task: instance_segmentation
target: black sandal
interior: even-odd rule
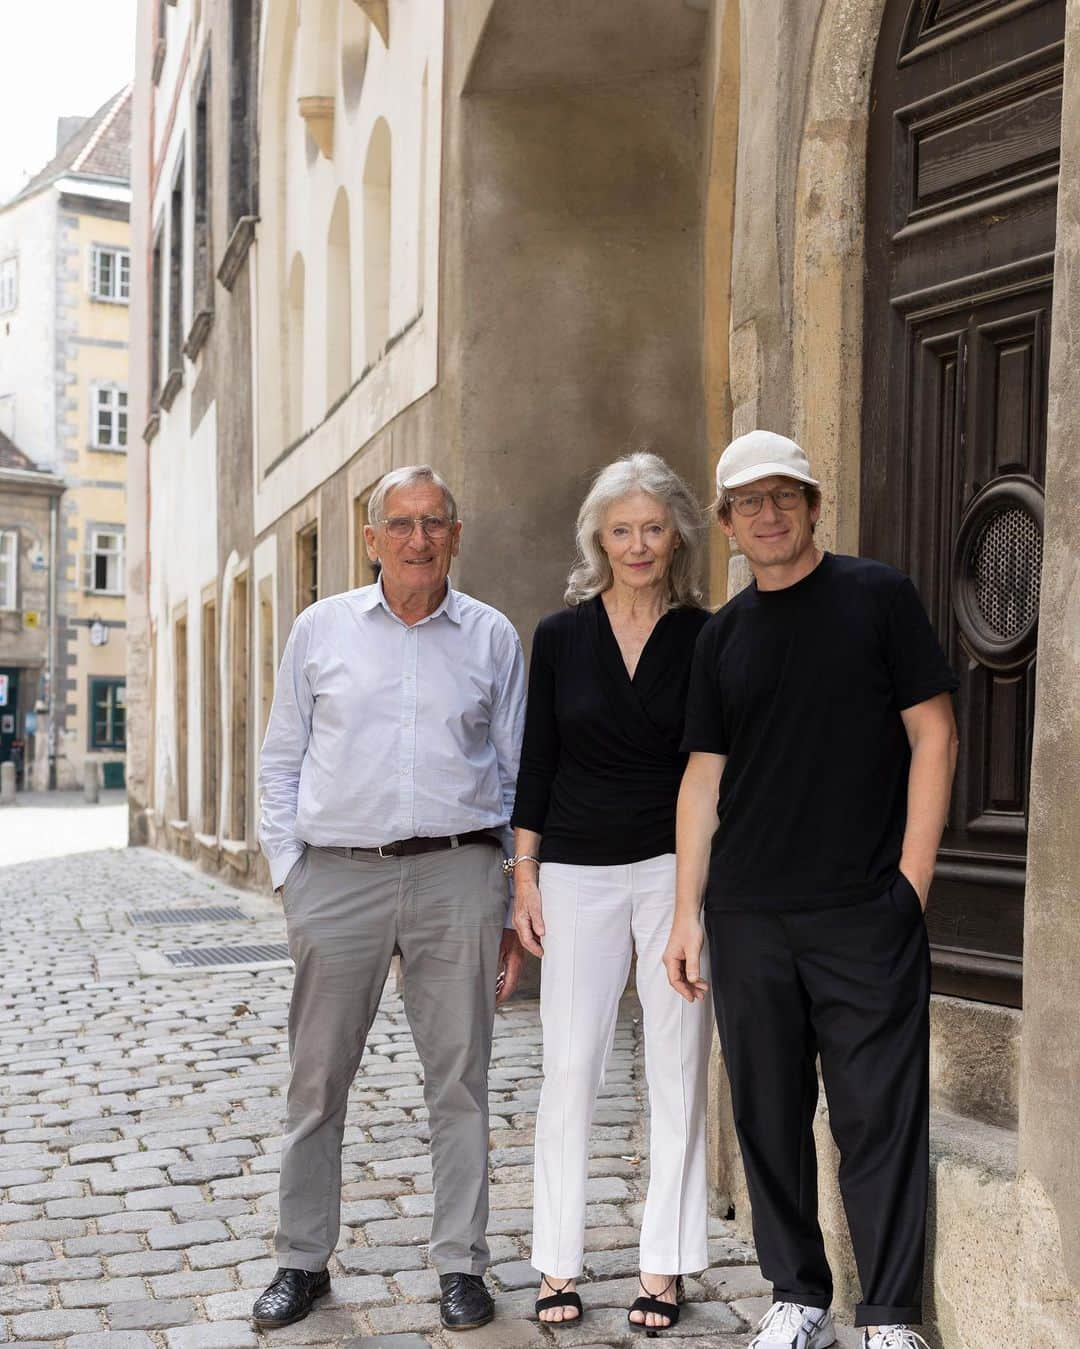
[[[574,1291],[567,1293],[566,1289],[573,1279],[566,1279],[561,1290],[556,1290],[553,1295],[535,1300],[535,1309],[538,1319],[542,1311],[563,1307],[575,1308],[578,1316],[557,1321],[544,1319],[541,1323],[555,1328],[579,1323],[583,1318],[584,1311],[580,1296]],[[550,1288],[556,1288],[548,1276],[542,1274],[542,1281],[547,1283]]]
[[[675,1275],[665,1286],[658,1296],[651,1296],[639,1275],[639,1284],[645,1295],[637,1298],[629,1309],[628,1318],[631,1329],[637,1332],[643,1332],[650,1338],[656,1337],[665,1331],[673,1329],[678,1323],[680,1315],[680,1305],[686,1296],[683,1275]],[[651,1313],[668,1318],[667,1326],[649,1326],[644,1321],[639,1323],[629,1319],[632,1312]],[[675,1284],[676,1302],[670,1303],[659,1299]]]

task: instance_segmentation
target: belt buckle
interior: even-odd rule
[[[400,856],[400,852],[398,850],[401,844],[396,841],[388,845],[379,845],[377,849],[380,858],[396,858]]]

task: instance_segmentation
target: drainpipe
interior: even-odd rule
[[[59,496],[55,494],[51,497],[50,508],[49,620],[47,656],[48,698],[48,790],[55,790],[57,785],[57,735],[55,721],[56,695],[56,675],[58,632],[57,599],[58,591],[57,559]]]

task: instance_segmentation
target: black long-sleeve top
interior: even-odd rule
[[[654,627],[631,680],[600,596],[542,619],[536,630],[532,652],[525,730],[512,825],[541,833],[540,861],[593,865],[625,864],[675,851],[675,810],[680,780],[687,756],[679,751],[689,677],[696,637],[710,614],[689,606],[669,610]]]

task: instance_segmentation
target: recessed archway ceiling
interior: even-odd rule
[[[708,15],[677,0],[587,0],[494,0],[477,48],[466,87],[468,92],[491,92],[533,88],[586,86],[694,66],[703,58]]]

